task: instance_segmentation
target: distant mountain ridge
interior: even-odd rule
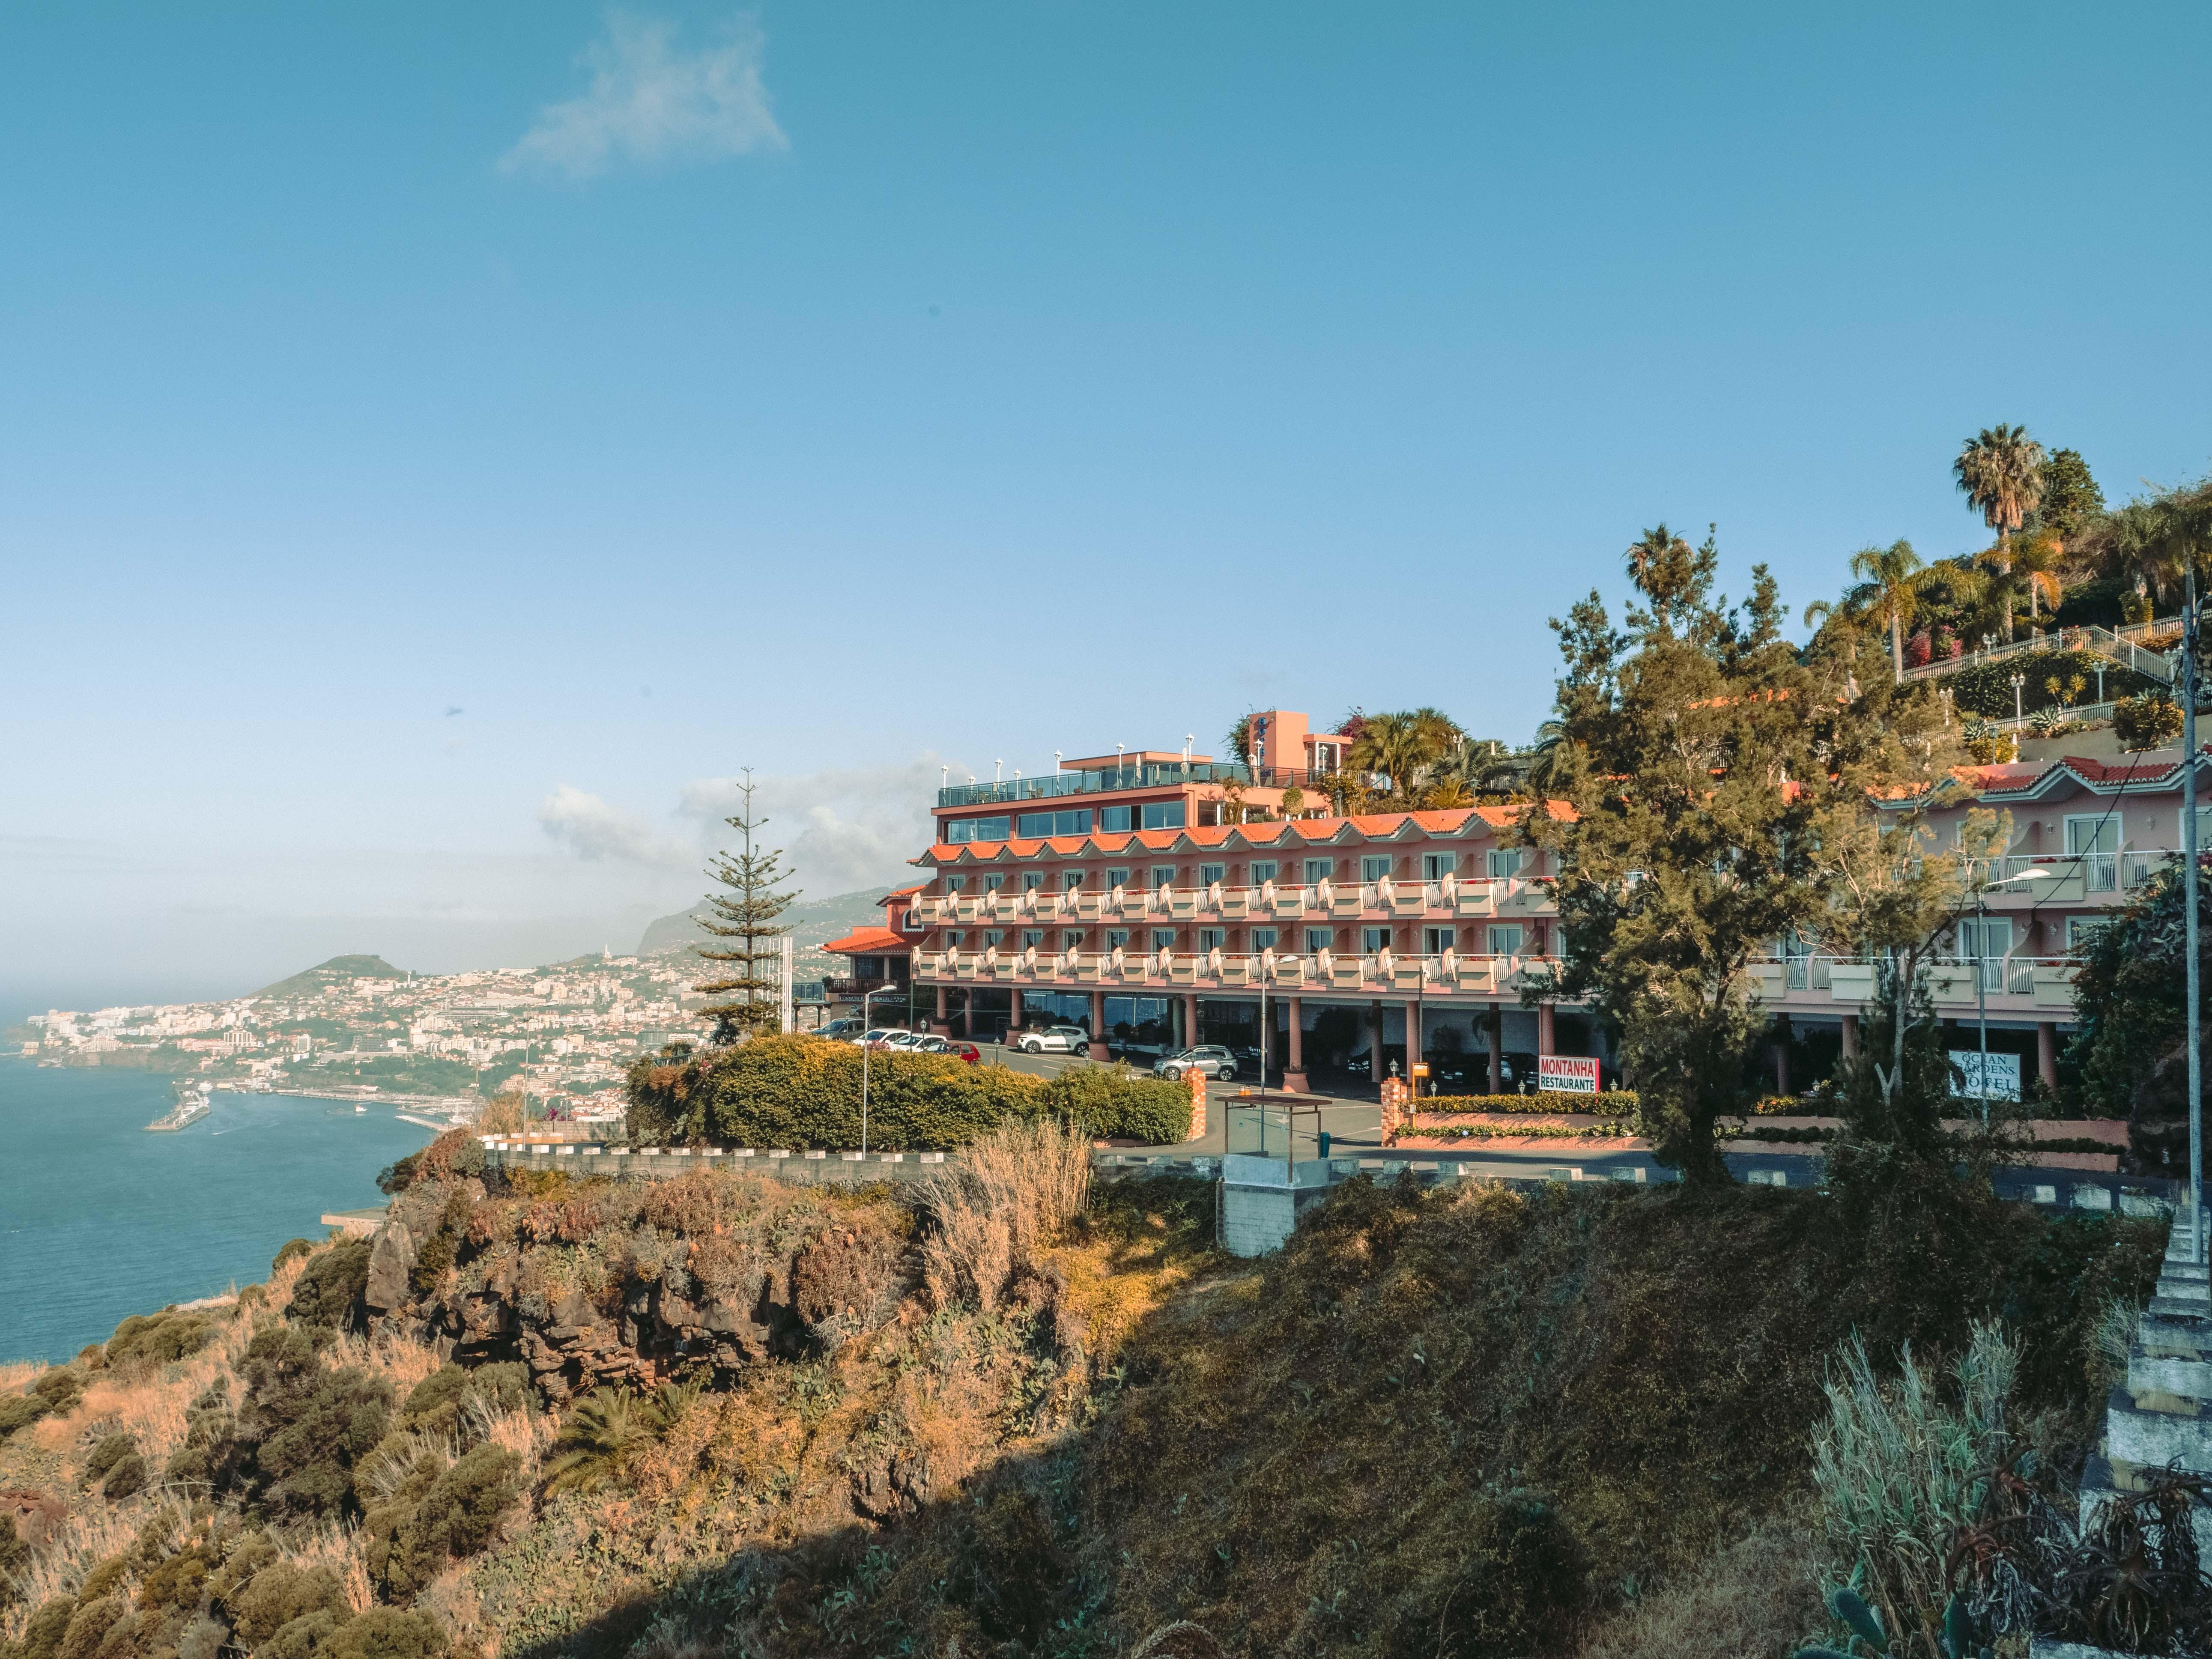
[[[251,994],[257,999],[296,997],[314,994],[330,984],[362,978],[399,980],[409,977],[407,971],[397,969],[374,954],[340,955]]]
[[[815,958],[821,966],[821,945],[861,927],[882,924],[882,899],[891,889],[878,887],[793,904],[781,921],[792,930],[798,958]],[[711,939],[698,926],[700,918],[711,915],[704,900],[690,910],[656,920],[646,927],[636,953],[641,957],[680,955]]]

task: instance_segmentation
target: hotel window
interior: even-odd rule
[[[1141,810],[1141,825],[1144,830],[1179,830],[1186,827],[1186,806],[1183,802],[1146,804]]]
[[[1199,931],[1198,941],[1200,951],[1207,951],[1225,947],[1227,936],[1226,930],[1219,928],[1206,928]]]
[[[1106,885],[1110,890],[1115,887],[1126,887],[1129,882],[1130,870],[1125,867],[1110,868],[1106,871]]]
[[[1362,930],[1362,948],[1366,954],[1372,954],[1390,947],[1392,943],[1391,929],[1385,927],[1366,927]]]
[[[2084,948],[2091,943],[2095,932],[2108,925],[2110,918],[2105,916],[2073,915],[2065,917],[2064,948],[2070,952]]]
[[[1156,928],[1151,931],[1152,948],[1156,951],[1172,951],[1176,942],[1176,930],[1170,928]]]
[[[1204,864],[1199,866],[1199,885],[1207,886],[1225,881],[1227,867],[1223,864]]]
[[[1455,930],[1449,927],[1429,927],[1425,930],[1425,954],[1435,956],[1455,948]]]
[[[1277,878],[1278,864],[1272,860],[1255,860],[1249,866],[1249,884],[1255,888]]]
[[[1521,955],[1522,950],[1523,929],[1520,925],[1491,925],[1487,930],[1489,955],[1510,957]]]
[[[1006,815],[951,820],[945,823],[945,836],[948,842],[959,843],[972,842],[999,842],[1007,839],[1011,820]]]
[[[1003,941],[1004,934],[1003,930],[992,929],[985,931],[984,940],[987,946],[996,946]]]
[[[1046,872],[1033,870],[1023,872],[1023,886],[1025,890],[1040,890],[1045,885]]]
[[[987,893],[997,891],[1004,886],[1006,877],[1003,872],[986,874],[984,880],[984,889]]]
[[[1022,941],[1024,947],[1042,947],[1045,941],[1044,933],[1041,930],[1025,930],[1022,935]]]
[[[965,884],[965,876],[954,874],[945,876],[943,882],[944,889],[948,894],[957,893],[963,890]]]
[[[1174,886],[1177,872],[1176,866],[1152,866],[1150,873],[1150,886]]]
[[[1255,952],[1277,948],[1279,938],[1279,930],[1273,928],[1255,927],[1249,931],[1250,949]]]
[[[1325,927],[1309,927],[1304,930],[1305,951],[1310,954],[1333,948],[1334,941],[1334,930]]]
[[[1363,882],[1376,882],[1389,878],[1392,873],[1393,860],[1390,854],[1364,856],[1361,861],[1361,878]]]
[[[1049,836],[1073,836],[1089,834],[1091,825],[1091,812],[1086,810],[1021,814],[1017,821],[1017,832],[1024,838],[1042,838]]]
[[[1424,880],[1438,880],[1455,871],[1456,854],[1445,853],[1424,854],[1422,860]]]
[[[1084,935],[1081,930],[1066,930],[1063,932],[1061,943],[1063,950],[1073,951],[1079,948],[1082,943]]]
[[[1127,833],[1133,828],[1133,809],[1128,805],[1105,806],[1098,811],[1098,827],[1103,833]]]
[[[1084,872],[1079,870],[1064,872],[1063,879],[1064,888],[1072,890],[1080,887],[1084,879]]]
[[[1524,849],[1515,848],[1491,848],[1487,854],[1487,871],[1490,877],[1495,878],[1509,878],[1517,875],[1522,868]]]
[[[964,930],[948,930],[945,936],[945,946],[950,949],[958,949],[963,945],[965,937]]]
[[[1308,859],[1304,861],[1304,878],[1305,884],[1310,885],[1333,878],[1335,862],[1330,858]]]
[[[1130,939],[1130,930],[1119,928],[1106,930],[1106,948],[1109,950],[1127,947]]]

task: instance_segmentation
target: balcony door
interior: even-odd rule
[[[1981,988],[1987,992],[2002,993],[2006,989],[2006,959],[2013,945],[2013,921],[2008,917],[1967,919],[1959,925],[1959,951],[1960,960],[1977,963]]]

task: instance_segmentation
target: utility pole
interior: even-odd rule
[[[2183,842],[2185,926],[2187,1078],[2190,1145],[2190,1197],[2192,1260],[2200,1263],[2208,1260],[2201,1198],[2203,1184],[2203,1084],[2200,1046],[2201,982],[2199,949],[2197,787],[2199,608],[2194,571],[2194,545],[2185,547],[2184,633],[2184,803]]]

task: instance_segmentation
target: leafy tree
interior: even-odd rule
[[[372,1246],[369,1240],[356,1238],[337,1243],[309,1264],[295,1283],[287,1316],[298,1323],[334,1330],[346,1328],[356,1322],[359,1299],[366,1290]]]
[[[2079,1026],[2068,1053],[2080,1066],[2083,1105],[2097,1114],[2129,1118],[2133,1153],[2145,1170],[2185,1175],[2187,1166],[2185,997],[2186,935],[2183,874],[2178,861],[2154,873],[2130,903],[2094,930],[2075,952],[2081,963],[2073,988]],[[2212,882],[2199,883],[2200,968],[2212,969]]]
[[[2106,511],[2101,491],[2081,453],[2069,447],[2051,451],[2042,468],[2042,496],[2035,517],[2063,543],[2071,543]]]
[[[2010,537],[2039,506],[2043,491],[2042,469],[2045,457],[2042,448],[2021,425],[2001,423],[1966,441],[1953,465],[1956,487],[1967,496],[1970,505],[1983,514],[1985,524],[1999,532],[1999,568],[2008,573],[2011,568]],[[2004,617],[2004,637],[2013,637],[2009,608]]]
[[[726,947],[696,947],[702,959],[734,965],[729,975],[699,984],[696,988],[709,995],[733,997],[703,1011],[716,1022],[713,1041],[723,1046],[779,1026],[781,1018],[780,939],[788,930],[777,923],[797,895],[776,890],[788,877],[781,866],[782,849],[756,850],[755,836],[768,822],[755,816],[752,799],[755,788],[749,769],[739,789],[744,801],[739,813],[725,821],[741,836],[740,851],[717,853],[711,874],[729,890],[707,899],[714,915],[701,921],[702,929],[716,938],[736,942]]]
[[[1754,567],[1752,596],[1737,609],[1714,593],[1718,549],[1711,537],[1696,550],[1659,526],[1630,549],[1628,568],[1640,599],[1617,632],[1595,591],[1555,626],[1565,665],[1557,696],[1562,737],[1549,773],[1571,817],[1540,805],[1526,820],[1528,836],[1559,854],[1560,970],[1531,994],[1585,999],[1613,1029],[1656,1154],[1700,1186],[1729,1179],[1713,1134],[1716,1118],[1749,1103],[1747,1070],[1766,1024],[1751,996],[1747,969],[1787,934],[1820,929],[1838,876],[1832,851],[1862,826],[1873,793],[1933,781],[1937,707],[1925,687],[1881,686],[1851,701],[1847,655],[1800,657],[1782,637],[1780,597],[1765,566]]]

